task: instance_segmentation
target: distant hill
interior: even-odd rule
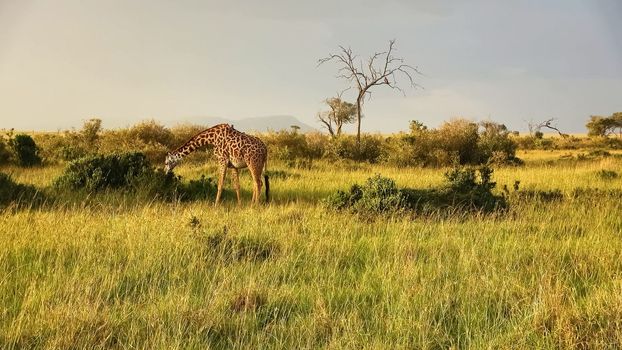
[[[282,116],[271,116],[237,119],[230,119],[215,117],[197,117],[185,118],[182,120],[167,124],[189,123],[209,126],[222,123],[232,124],[235,128],[241,131],[254,131],[263,132],[271,130],[275,131],[282,130],[290,130],[292,125],[296,125],[300,127],[300,131],[303,132],[313,131],[317,129],[302,122],[295,117],[284,115]]]

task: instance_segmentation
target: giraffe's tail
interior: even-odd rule
[[[266,203],[269,203],[270,201],[270,196],[269,191],[270,193],[270,188],[269,177],[267,173],[268,171],[267,169],[268,165],[267,160],[268,162],[267,156],[266,154],[266,157],[264,165],[264,177],[265,187]]]

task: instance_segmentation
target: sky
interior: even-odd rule
[[[396,39],[396,55],[423,72],[414,78],[423,88],[412,89],[402,80],[405,95],[384,87],[377,88],[364,107],[363,132],[393,132],[407,129],[409,120],[418,120],[434,128],[450,118],[463,117],[476,121],[492,120],[504,123],[512,130],[527,130],[527,122],[556,118],[558,127],[564,132],[584,132],[589,115],[609,115],[622,109],[622,3],[618,0],[534,0],[494,1],[348,0],[178,1],[0,0],[0,129],[55,130],[80,126],[86,118],[101,118],[105,127],[123,127],[148,118],[170,123],[198,122],[206,116],[234,119],[289,114],[318,129],[317,112],[327,109],[323,101],[349,85],[337,77],[337,64],[316,65],[319,59],[338,50],[338,45],[349,47],[363,59],[387,48],[389,40]],[[351,90],[344,98],[354,100]]]

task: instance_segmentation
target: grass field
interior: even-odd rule
[[[510,211],[485,215],[457,212],[451,215],[403,216],[382,216],[372,219],[328,209],[320,201],[335,190],[344,189],[376,173],[395,179],[399,186],[422,188],[440,185],[445,169],[393,168],[369,165],[351,166],[317,163],[308,171],[271,164],[272,170],[283,170],[271,179],[272,204],[255,208],[250,206],[250,178],[246,172],[242,179],[244,205],[237,208],[232,191],[227,191],[223,205],[215,208],[211,202],[137,202],[125,195],[110,193],[79,199],[68,199],[30,210],[6,210],[0,214],[0,349],[51,348],[248,349],[349,348],[354,349],[435,348],[622,348],[622,157],[577,160],[578,151],[532,151],[520,154],[527,165],[497,169],[493,175],[499,189],[520,180],[520,188],[535,191],[560,190],[564,198],[510,198]],[[63,171],[61,166],[28,169],[4,168],[16,181],[44,187]],[[177,170],[186,179],[215,174],[214,166],[185,165]],[[621,176],[602,177],[600,170],[609,170]]]

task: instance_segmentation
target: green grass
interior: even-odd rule
[[[0,348],[152,348],[159,349],[336,348],[368,349],[385,348],[621,348],[622,340],[622,204],[614,191],[622,191],[622,178],[603,179],[598,173],[601,169],[622,173],[622,159],[616,158],[574,162],[558,161],[559,155],[548,155],[554,162],[541,161],[547,154],[527,154],[525,167],[497,169],[493,179],[511,188],[516,179],[522,188],[536,190],[559,189],[566,197],[552,202],[511,198],[509,212],[504,214],[366,218],[327,209],[319,201],[331,192],[363,181],[376,172],[395,179],[399,186],[425,188],[441,184],[445,169],[400,169],[366,165],[358,167],[317,163],[312,170],[290,169],[271,163],[280,173],[271,180],[274,201],[268,206],[250,207],[250,176],[242,176],[243,207],[237,208],[232,191],[227,191],[224,204],[215,208],[211,202],[170,203],[133,201],[125,195],[107,193],[84,200],[69,197],[34,210],[8,210],[0,214]],[[16,181],[46,186],[63,170],[59,167],[8,170]],[[214,167],[182,166],[178,171],[186,179],[215,174]],[[613,196],[584,195],[574,198],[569,195],[577,188],[594,188],[613,191]]]

